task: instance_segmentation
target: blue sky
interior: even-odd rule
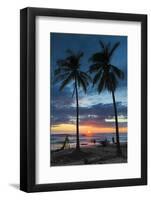
[[[81,70],[88,71],[90,64],[89,59],[93,53],[101,51],[99,40],[103,41],[106,44],[110,42],[112,46],[115,42],[120,42],[120,46],[116,50],[112,56],[111,63],[121,69],[124,73],[124,80],[119,80],[119,84],[117,89],[115,93],[120,127],[126,127],[127,125],[126,120],[127,122],[127,36],[118,36],[96,35],[77,34],[57,33],[50,33],[50,46],[51,50],[50,61],[50,70],[52,81],[54,71],[57,67],[57,59],[64,59],[67,55],[65,50],[70,49],[75,52],[81,51],[85,53],[81,60]],[[90,85],[90,86],[86,95],[80,88],[79,93],[80,115],[80,126],[83,126],[87,124],[93,124],[97,126],[108,127],[114,127],[114,117],[113,102],[111,94],[107,91],[102,92],[100,95],[96,92],[98,91]],[[73,86],[72,84],[68,85],[64,90],[60,92],[59,89],[60,84],[54,84],[51,81],[51,126],[57,127],[61,124],[75,124],[75,100],[76,99],[72,98]],[[63,134],[66,131],[62,130]],[[58,132],[53,130],[54,133]]]

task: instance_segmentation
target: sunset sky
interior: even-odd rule
[[[54,33],[50,33],[50,46],[51,50],[50,61],[51,85],[51,116],[50,127],[51,133],[66,133],[73,134],[76,132],[76,128],[75,123],[76,118],[75,95],[72,99],[73,87],[73,83],[64,88],[64,90],[60,92],[59,89],[60,83],[56,84],[53,84],[53,73],[57,66],[56,63],[58,59],[64,59],[67,55],[65,50],[70,49],[75,52],[80,51],[84,51],[84,56],[81,60],[81,69],[86,72],[91,64],[88,60],[94,52],[102,51],[99,43],[99,39],[106,43],[110,42],[113,44],[119,41],[120,45],[116,50],[112,58],[112,64],[118,67],[124,71],[125,76],[124,80],[119,81],[119,84],[115,94],[117,105],[118,115],[119,129],[121,134],[127,132],[127,36],[115,36],[93,35],[76,34]],[[111,133],[115,132],[115,123],[113,106],[113,102],[111,94],[107,91],[105,91],[100,94],[98,94],[95,87],[93,89],[91,84],[86,95],[80,88],[79,93],[80,119],[80,133],[90,135],[94,133]]]

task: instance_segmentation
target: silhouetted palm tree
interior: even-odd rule
[[[89,71],[91,72],[89,73],[94,73],[93,84],[93,85],[97,85],[98,94],[99,93],[100,93],[105,89],[107,89],[112,94],[114,110],[115,114],[115,119],[116,133],[117,153],[120,154],[121,154],[120,142],[119,137],[118,117],[117,110],[115,96],[115,91],[117,87],[118,83],[118,79],[123,79],[124,77],[124,73],[117,67],[111,64],[111,59],[115,50],[119,47],[120,43],[121,42],[118,42],[111,46],[111,44],[110,43],[106,44],[101,41],[99,41],[101,47],[101,51],[99,52],[94,53],[90,59],[90,60],[93,64],[91,65]]]
[[[90,76],[86,73],[80,69],[80,59],[83,57],[84,53],[82,52],[75,53],[70,50],[67,50],[67,52],[68,56],[64,59],[58,60],[57,63],[58,66],[56,70],[55,71],[55,81],[61,81],[60,91],[61,90],[63,90],[66,85],[73,83],[73,92],[72,96],[74,96],[75,93],[76,103],[76,150],[78,150],[80,149],[79,132],[79,105],[78,88],[81,87],[86,94],[87,88],[87,87],[89,84],[89,80],[91,80]]]

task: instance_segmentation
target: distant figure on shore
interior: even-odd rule
[[[94,145],[96,142],[96,140],[94,138],[93,141]]]
[[[70,148],[70,144],[69,140],[68,135],[66,135],[63,145],[60,150],[62,150],[66,148],[66,149],[69,148]]]
[[[91,143],[96,144],[96,140],[95,139],[91,139]]]
[[[112,139],[112,143],[115,144],[115,140],[113,136]]]
[[[104,147],[108,146],[109,142],[105,136],[105,139],[101,141],[100,140],[100,144]]]

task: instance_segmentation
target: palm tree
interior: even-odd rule
[[[89,75],[80,69],[81,64],[80,63],[80,59],[83,57],[84,53],[82,52],[74,53],[73,51],[69,50],[67,50],[67,52],[68,56],[64,59],[58,60],[57,63],[57,68],[55,71],[55,81],[60,82],[61,82],[60,91],[64,89],[64,87],[68,85],[69,84],[73,83],[73,92],[72,97],[73,97],[75,93],[76,105],[76,150],[80,150],[79,131],[79,94],[78,89],[81,87],[85,93],[86,93],[88,85],[89,85],[89,80],[91,80]]]
[[[124,78],[124,74],[118,67],[111,64],[111,59],[116,49],[119,47],[120,43],[121,42],[118,42],[111,46],[111,44],[110,43],[106,44],[101,41],[99,41],[101,47],[101,51],[99,52],[94,53],[90,59],[90,60],[92,63],[89,70],[90,73],[94,73],[93,84],[93,85],[97,85],[97,90],[99,94],[105,89],[107,89],[112,94],[113,102],[115,116],[116,136],[117,152],[120,156],[122,152],[121,152],[119,136],[118,117],[116,104],[115,95],[115,91],[118,85],[118,79],[122,79]]]

